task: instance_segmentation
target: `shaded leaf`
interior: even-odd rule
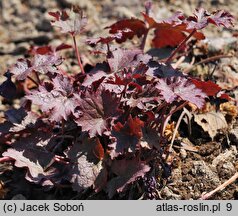
[[[10,100],[15,98],[17,93],[17,90],[15,85],[12,81],[11,78],[11,74],[8,72],[4,74],[5,78],[6,76],[7,78],[4,82],[0,84],[0,95],[4,97],[5,98]]]
[[[115,194],[116,192],[120,192],[124,191],[129,184],[135,182],[139,177],[143,177],[147,171],[151,170],[149,166],[144,163],[146,162],[141,161],[137,158],[134,158],[131,160],[124,159],[120,160],[114,160],[112,164],[112,172],[113,172],[118,176],[113,178],[108,182],[107,186],[107,190],[109,198],[112,198]]]
[[[69,150],[67,153],[68,158],[70,159],[72,163],[70,171],[67,178],[69,179],[69,180],[73,185],[73,189],[77,191],[80,191],[87,188],[92,186],[96,180],[102,169],[103,169],[101,160],[100,160],[95,156],[94,152],[96,147],[99,140],[94,138],[89,138],[85,135],[83,134],[80,138],[79,142],[74,144]]]
[[[109,145],[112,149],[110,153],[111,158],[114,158],[121,154],[125,152],[135,152],[136,149],[138,149],[140,143],[140,139],[142,136],[142,127],[144,126],[144,122],[142,121],[138,118],[137,117],[133,118],[130,115],[128,119],[123,126],[120,122],[116,123],[113,127],[112,134],[112,140],[114,140],[114,142],[113,143]]]
[[[149,146],[150,148],[154,148],[153,147],[159,150],[160,148],[160,136],[158,130],[154,129],[156,128],[151,128],[147,126],[144,126],[142,132],[143,130],[142,143],[144,142],[144,144],[142,145]]]
[[[164,78],[180,76],[180,77],[184,76],[182,72],[176,69],[174,69],[171,65],[167,65],[162,63],[153,62],[152,64],[152,61],[149,65],[149,69],[146,71],[146,75],[148,75],[152,77],[157,77]]]
[[[46,150],[45,147],[53,136],[49,133],[45,133],[44,131],[34,131],[33,133],[26,137],[19,140],[12,144],[11,148],[10,148],[1,155],[6,156],[13,158],[15,161],[15,166],[20,167],[24,167],[28,170],[26,175],[26,179],[32,182],[39,183],[44,179],[48,179],[52,180],[56,176],[58,172],[56,168],[51,167],[46,172],[45,169],[48,165],[54,158],[54,154]]]

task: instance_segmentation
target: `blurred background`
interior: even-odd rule
[[[61,9],[70,8],[72,4],[78,4],[84,11],[88,18],[88,23],[86,35],[82,36],[82,41],[87,37],[95,37],[105,34],[103,29],[117,20],[128,17],[141,17],[139,12],[144,11],[144,0],[0,0],[0,73],[3,74],[9,66],[14,63],[17,59],[26,54],[30,46],[33,45],[59,44],[61,42],[67,42],[72,43],[63,34],[63,36],[55,29],[53,30],[49,22],[50,18],[48,14],[49,11],[55,11]],[[186,15],[191,15],[193,10],[198,7],[203,7],[208,10],[211,11],[218,9],[225,9],[230,11],[233,15],[237,15],[238,5],[238,0],[212,0],[208,1],[196,0],[161,0],[159,1],[153,1],[153,11],[156,19],[160,19],[168,17],[178,10],[183,11]],[[222,31],[212,27],[211,31],[207,31],[206,36],[214,35],[214,31]],[[81,52],[86,49],[81,43]],[[225,31],[225,37],[229,36],[229,32]],[[233,31],[238,30],[237,25]]]

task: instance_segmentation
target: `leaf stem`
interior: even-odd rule
[[[209,62],[219,60],[222,58],[231,58],[234,56],[230,55],[217,55],[215,56],[209,57],[198,62],[190,66],[186,69],[185,69],[184,73],[189,73],[192,68],[200,64],[208,63]]]
[[[144,51],[145,46],[147,37],[148,35],[149,29],[147,29],[147,31],[145,33],[140,46],[141,50]]]
[[[184,109],[179,118],[176,125],[175,130],[174,128],[172,139],[169,147],[169,151],[168,151],[169,153],[172,152],[172,149],[175,138],[179,127],[184,116],[187,115],[190,117],[190,114],[188,110],[186,109]]]
[[[196,31],[196,29],[192,29],[194,30],[182,41],[180,43],[177,47],[171,54],[168,58],[165,63],[167,64],[170,63],[175,55],[185,44],[193,35]]]
[[[0,158],[0,163],[8,162],[12,160],[14,160],[14,159],[8,156],[5,156]]]
[[[163,134],[164,132],[166,127],[172,115],[179,110],[185,107],[188,103],[188,101],[186,101],[180,105],[170,112],[167,116],[164,122],[164,123]]]
[[[81,60],[79,51],[77,46],[76,37],[75,36],[71,36],[73,37],[74,47],[76,54],[77,60],[82,73],[82,74],[86,74],[85,73]]]

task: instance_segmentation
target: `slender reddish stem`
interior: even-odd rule
[[[178,46],[171,54],[168,58],[165,63],[167,64],[170,63],[175,55],[185,44],[193,35],[196,31],[196,29],[192,29],[194,30],[182,41],[181,42]]]
[[[74,47],[75,50],[78,63],[81,70],[82,74],[85,74],[85,72],[81,61],[80,54],[78,49],[76,40],[75,36],[71,36],[73,37]]]
[[[144,51],[145,46],[147,37],[148,35],[149,30],[148,28],[144,35],[140,46],[141,50]]]
[[[0,158],[0,163],[8,162],[13,160],[15,160],[10,157],[6,156]]]

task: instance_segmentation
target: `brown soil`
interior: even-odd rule
[[[179,139],[176,141],[178,148],[175,149],[175,158],[172,164],[172,170],[171,174],[166,181],[158,191],[160,199],[199,199],[204,192],[209,192],[227,180],[238,171],[238,131],[236,126],[237,122],[237,116],[231,125],[230,131],[222,133],[212,141],[203,129],[194,123],[194,130],[199,131],[197,138],[190,138],[194,147],[194,151],[181,148]],[[62,40],[66,43],[71,43],[70,39],[66,39],[57,32],[52,30],[48,20],[47,11],[68,7],[75,1],[69,0],[34,0],[30,1],[20,0],[0,1],[0,70],[2,74],[19,58],[25,55],[30,45],[58,44]],[[134,16],[140,16],[139,12],[143,10],[143,1],[139,0],[104,0],[100,1],[94,0],[82,0],[78,3],[86,12],[89,18],[89,24],[87,35],[91,37],[95,37],[104,33],[103,28],[109,25],[114,21],[122,18]],[[56,199],[60,197],[62,199],[83,198],[87,197],[87,191],[83,194],[79,195],[67,189],[56,189],[54,193],[42,191],[40,187],[28,183],[24,178],[22,170],[14,168],[14,172],[8,175],[1,175],[6,170],[13,169],[10,164],[0,165],[0,181],[5,182],[12,181],[6,188],[6,196],[0,194],[0,198],[7,199]],[[191,14],[194,8],[201,6],[211,11],[217,9],[227,9],[236,16],[238,8],[238,1],[234,0],[224,1],[225,0],[204,1],[188,0],[184,1],[180,0],[170,0],[166,1],[156,1],[154,11],[158,11],[157,18],[165,17],[177,10],[183,11],[187,14]],[[216,193],[211,199],[238,199],[238,182],[237,180],[221,191]],[[234,55],[233,59],[223,60],[219,70],[234,70],[237,75],[238,71],[238,61],[236,48],[234,46],[228,51]],[[238,30],[237,24],[232,31],[223,30],[223,31],[210,28],[205,32],[206,36],[215,38],[224,37],[232,37]],[[20,101],[16,101],[12,104],[3,103],[3,99],[1,97],[0,110],[0,119],[5,109],[12,106],[17,107]],[[84,60],[94,62],[90,55],[86,54],[86,48],[82,48]],[[233,94],[237,101],[238,97],[237,89],[238,83],[238,77],[233,87],[234,90]],[[106,194],[94,195],[90,198],[97,199],[106,199]],[[181,126],[179,133],[186,137],[183,133],[184,126]],[[232,85],[228,80],[227,86]],[[1,153],[3,148],[0,143]],[[201,70],[198,66],[197,71]],[[0,82],[3,80],[1,75]]]

